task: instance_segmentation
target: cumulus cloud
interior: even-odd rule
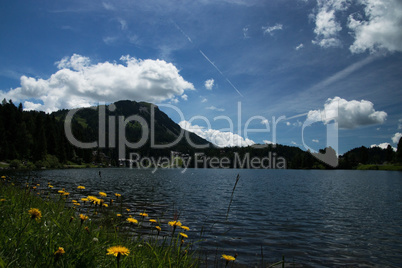
[[[278,24],[278,23],[273,26],[263,26],[262,29],[264,34],[268,34],[273,35],[274,30],[275,31],[282,30],[283,26],[282,24]]]
[[[317,122],[321,121],[325,124],[327,124],[333,120],[337,120],[339,128],[346,129],[352,129],[361,126],[376,124],[382,124],[386,119],[387,113],[383,111],[375,111],[373,103],[365,100],[357,101],[356,100],[348,101],[339,97],[334,97],[333,99],[329,98],[324,105],[324,109],[320,111],[321,110],[312,110],[308,112],[307,119],[313,122]]]
[[[316,139],[311,140],[316,143],[319,143],[319,141],[320,140]]]
[[[204,83],[206,89],[208,90],[212,90],[212,89],[214,85],[214,79],[209,79],[205,81],[205,85]]]
[[[186,101],[188,100],[188,96],[186,94],[182,94],[184,95],[181,95],[181,98]]]
[[[193,125],[187,121],[181,121],[179,124],[182,128],[188,131],[192,132],[214,144],[220,147],[232,147],[236,146],[243,147],[253,145],[256,143],[249,139],[245,139],[238,135],[231,132],[223,132],[219,130],[209,129],[205,129],[204,127],[197,125]]]
[[[0,91],[0,98],[11,99],[15,102],[23,102],[25,108],[50,112],[65,108],[87,107],[102,102],[112,102],[124,99],[130,99],[139,101],[160,102],[168,100],[177,101],[176,97],[183,95],[186,90],[194,90],[193,84],[183,79],[178,70],[174,65],[163,60],[137,59],[128,55],[120,58],[122,64],[106,62],[102,62],[95,64],[87,57],[75,54],[73,56],[64,58],[56,63],[59,70],[47,79],[36,78],[24,76],[20,78],[21,86],[6,92]]]
[[[396,133],[395,133],[393,137],[391,138],[393,142],[393,143],[397,144],[402,136],[402,133],[398,133],[400,132]]]
[[[311,42],[325,48],[333,47],[337,47],[341,46],[341,42],[339,38],[339,33],[342,29],[340,24],[336,18],[336,12],[346,10],[349,5],[349,0],[317,0],[318,5],[317,9],[317,13],[315,15],[315,26],[314,33],[316,34],[316,38]]]
[[[371,145],[370,148],[378,147],[382,149],[388,149],[386,148],[392,144],[389,143],[380,143],[382,144],[377,144],[379,145],[375,144]],[[396,148],[391,146],[394,151],[398,150]]]
[[[208,106],[210,107],[206,107],[206,109],[211,110],[217,111],[221,111],[222,112],[226,110],[222,108],[218,108],[214,106]]]
[[[402,51],[402,1],[398,0],[389,0],[385,1],[373,0],[360,0],[361,4],[365,5],[364,14],[359,14],[357,13],[349,15],[348,26],[352,31],[355,38],[354,42],[350,47],[351,53],[360,53],[367,50],[373,52],[379,49],[385,49],[391,52],[398,51]]]
[[[269,145],[270,144],[275,145],[277,144],[273,142],[268,140],[263,140],[264,144],[268,144]]]
[[[204,103],[208,101],[205,97],[201,97],[201,103]]]

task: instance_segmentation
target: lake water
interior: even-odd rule
[[[160,170],[154,173],[149,170],[125,169],[101,169],[101,179],[98,174],[99,169],[80,169],[78,170],[57,170],[39,171],[34,174],[46,182],[51,182],[55,187],[64,187],[68,190],[76,189],[78,185],[86,185],[86,194],[97,194],[100,190],[112,194],[116,192],[123,194],[124,202],[134,209],[146,208],[150,216],[163,212],[166,219],[172,220],[176,210],[179,214],[181,222],[190,227],[189,237],[196,241],[202,238],[202,242],[196,242],[197,247],[207,254],[209,260],[219,258],[221,254],[238,255],[236,262],[250,266],[260,265],[263,256],[263,261],[272,263],[281,260],[283,254],[287,261],[308,267],[337,266],[355,266],[402,267],[402,173],[382,171],[351,171],[335,170],[331,171],[309,170],[276,170],[190,169],[183,173],[178,169]],[[237,173],[241,176],[235,190],[228,217],[226,215]]]

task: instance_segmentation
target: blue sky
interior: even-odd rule
[[[157,103],[174,121],[219,145],[242,145],[271,142],[318,150],[328,144],[327,129],[336,110],[338,126],[338,153],[343,153],[355,147],[390,144],[395,148],[402,131],[402,4],[399,0],[378,1],[370,0],[286,0],[268,1],[248,0],[156,1],[3,1],[0,13],[0,98],[13,99],[14,103],[22,102],[26,110],[33,109],[49,112],[63,108],[73,108],[126,99]],[[245,133],[244,128],[263,131]],[[314,121],[311,126],[302,126]]]

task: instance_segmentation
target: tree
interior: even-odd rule
[[[396,158],[396,162],[401,163],[402,163],[402,137],[401,137],[398,143],[397,148]]]

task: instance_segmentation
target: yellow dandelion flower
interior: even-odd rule
[[[82,190],[86,188],[83,186],[78,186],[77,189],[78,189]]]
[[[107,194],[104,192],[99,192],[99,195],[103,197],[107,197]]]
[[[128,222],[137,224],[138,222],[136,219],[132,218],[127,218],[127,220]]]
[[[48,187],[50,188],[52,188],[55,187],[49,184]]]
[[[116,257],[120,257],[122,255],[129,255],[130,251],[128,248],[121,246],[114,246],[107,249],[107,255],[114,255]]]
[[[223,254],[222,257],[224,259],[227,261],[235,261],[236,258],[232,256]]]
[[[88,198],[81,198],[81,201],[85,202],[89,201]]]
[[[188,235],[184,233],[180,233],[181,236],[187,238],[188,238]]]
[[[2,175],[4,176],[1,176],[1,179],[6,179],[6,176]]]
[[[115,193],[116,198],[117,197],[121,197],[121,194]]]
[[[57,251],[54,252],[54,255],[60,255],[65,254],[65,251],[63,247],[59,247]]]
[[[129,212],[130,212],[130,209],[127,208],[126,211]]]
[[[75,200],[70,201],[73,203],[77,203],[79,201]]]
[[[41,219],[42,215],[41,211],[39,209],[35,208],[31,208],[28,212],[31,216],[31,219],[34,219],[38,221]]]
[[[148,217],[148,214],[146,213],[140,213],[139,215],[143,217]]]
[[[157,220],[153,219],[149,219],[149,221],[153,223],[157,223]]]
[[[37,186],[40,186],[40,184],[37,184]]]
[[[90,219],[89,218],[89,217],[83,214],[80,214],[79,216],[82,222],[83,221]]]
[[[0,198],[0,202],[5,202],[7,200],[3,198],[1,200]]]
[[[70,195],[70,193],[69,192],[65,192],[61,195],[66,196]]]
[[[66,192],[63,190],[59,190],[58,193],[63,194]]]
[[[190,229],[189,227],[185,226],[180,226],[181,228],[187,231],[191,230]]]
[[[159,231],[161,231],[161,227],[159,226],[155,226],[155,228]]]
[[[76,202],[72,203],[76,206],[80,206],[80,203]]]
[[[122,215],[120,214],[115,215],[118,217],[122,217]]]
[[[108,204],[105,203],[101,204],[105,207],[108,207]]]
[[[35,186],[32,187],[34,190],[38,188]]]
[[[169,225],[174,227],[179,226],[181,226],[182,225],[180,221],[172,221],[168,222]]]

